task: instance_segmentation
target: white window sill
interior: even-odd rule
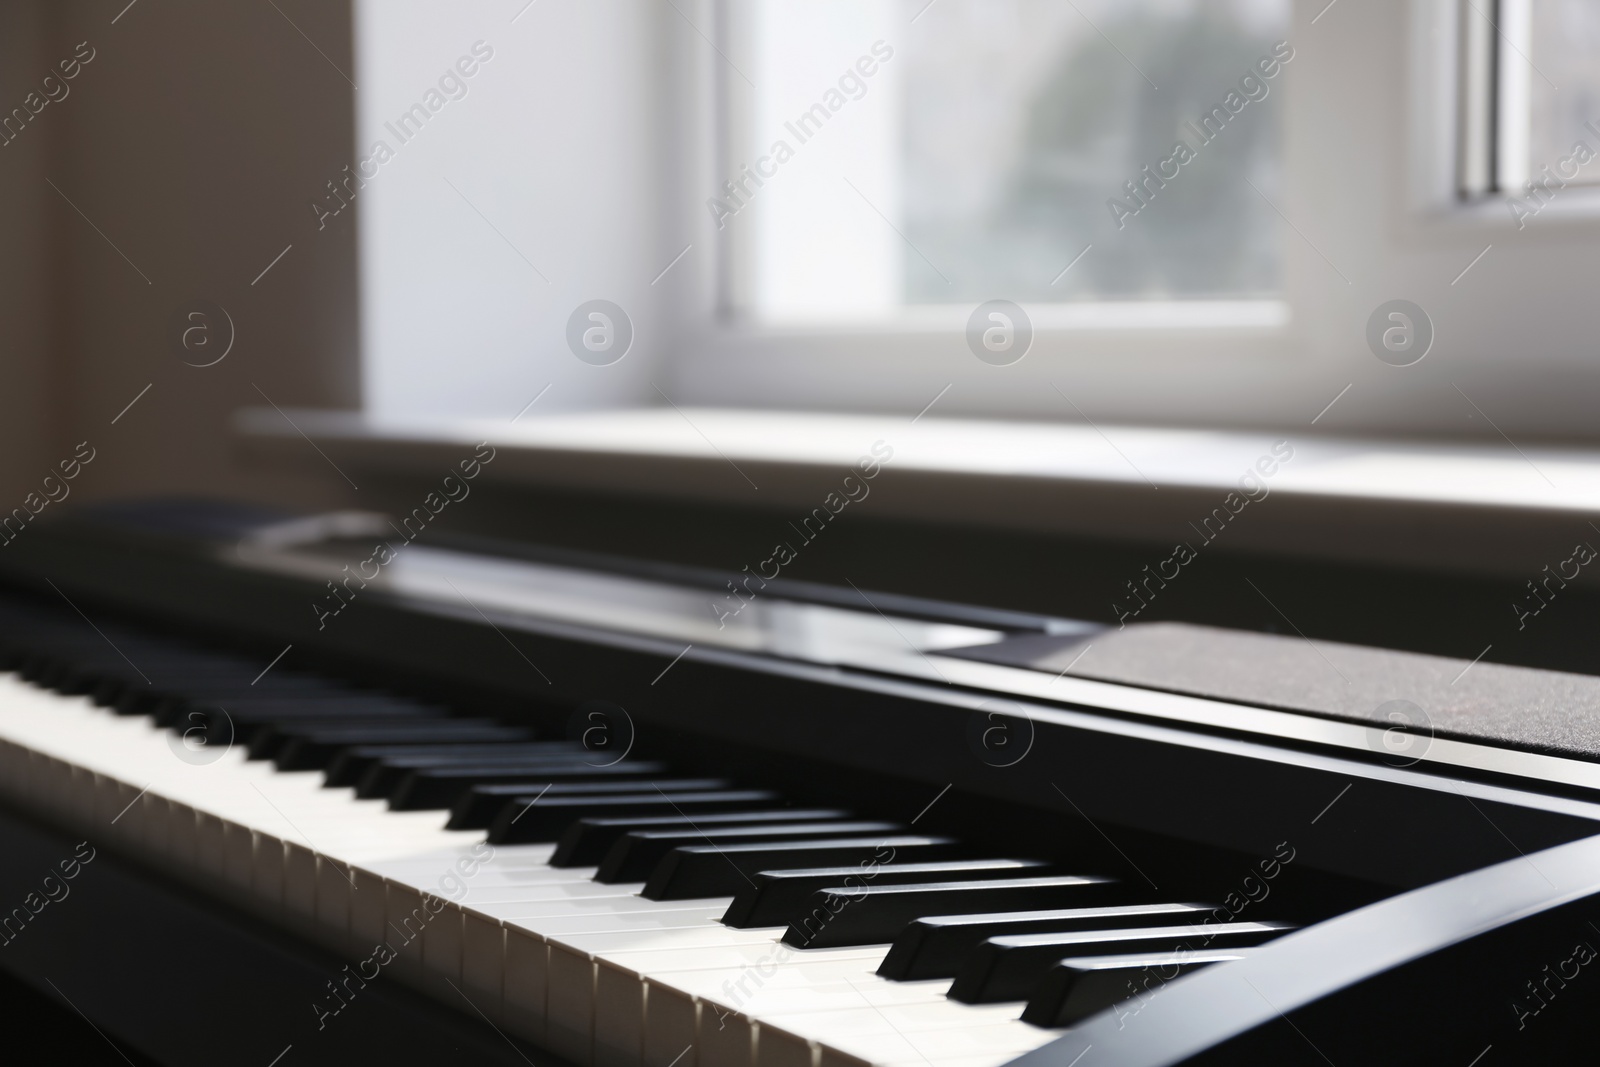
[[[1274,299],[1208,300],[1093,301],[1025,304],[1024,308],[1035,331],[1068,333],[1184,331],[1282,334],[1290,322],[1288,303]],[[887,309],[881,315],[866,312],[854,317],[820,318],[814,313],[755,315],[734,320],[732,327],[742,332],[768,332],[789,335],[830,337],[842,334],[963,334],[974,306],[964,305],[918,305]]]
[[[590,492],[681,498],[766,509],[799,518],[822,503],[878,441],[894,450],[856,509],[878,518],[996,527],[1040,533],[1138,541],[1161,547],[1206,539],[1199,527],[1239,489],[1240,478],[1284,439],[1294,452],[1265,482],[1267,495],[1243,505],[1214,538],[1221,549],[1529,578],[1568,556],[1579,540],[1600,544],[1600,451],[1465,444],[1422,444],[1238,432],[951,419],[696,408],[523,415],[518,421],[482,420],[386,425],[349,412],[251,408],[237,413],[236,426],[248,454],[334,475],[334,464],[359,485],[363,474],[445,475],[485,439],[498,449],[484,481]]]

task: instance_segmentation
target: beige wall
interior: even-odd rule
[[[56,263],[50,238],[50,206],[42,197],[52,195],[44,181],[49,146],[43,129],[35,128],[0,148],[0,503],[0,510],[9,510],[44,472],[65,433],[56,430],[60,415],[51,355],[51,292]],[[45,47],[44,3],[12,2],[0,6],[0,115],[23,103],[28,79],[43,74]]]
[[[125,0],[8,0],[0,9],[0,107],[7,113],[85,41],[94,57],[0,154],[0,497],[6,511],[79,441],[90,440],[98,456],[75,484],[75,501],[124,494],[200,493],[306,503],[337,503],[339,484],[237,465],[228,427],[230,412],[268,397],[282,406],[354,406],[358,400],[355,226],[317,231],[308,202],[350,161],[352,140],[351,21],[347,2],[277,0],[277,4],[143,0],[124,10]],[[171,342],[188,304],[199,297],[216,302],[232,317],[236,340],[224,361],[204,369],[184,365]],[[152,387],[114,426],[111,421],[148,384]],[[290,244],[289,252],[254,286],[251,281]]]

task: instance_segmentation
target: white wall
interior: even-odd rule
[[[649,382],[662,346],[651,281],[676,252],[659,253],[651,177],[662,150],[655,86],[661,7],[644,0],[503,0],[439,3],[433,0],[356,0],[357,158],[382,139],[395,153],[354,196],[361,231],[363,398],[369,416],[386,420],[476,415],[510,417],[551,382],[536,411],[636,403],[657,397]],[[627,310],[636,330],[632,349],[619,363],[601,368],[578,361],[565,344],[566,320],[580,302],[608,298]],[[440,103],[421,131],[404,143],[388,128],[480,40],[493,53],[465,83],[467,95]],[[349,221],[347,213],[324,221],[329,227]]]

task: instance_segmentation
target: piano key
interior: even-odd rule
[[[692,818],[679,815],[579,819],[562,834],[549,861],[552,866],[563,867],[597,866],[615,841],[631,830],[679,828],[695,826],[717,826],[767,822],[836,820],[848,818],[850,813],[841,809],[792,809],[776,808],[747,811],[703,813]]]
[[[863,984],[863,977],[835,973],[825,979],[801,983],[788,980],[793,963],[787,963],[758,986],[758,975],[748,973],[717,984],[695,982],[699,975],[671,974],[665,976],[676,988],[699,991],[700,1029],[697,1042],[701,1062],[728,1065],[811,1063],[814,1033],[832,1039],[851,1032],[854,1014],[865,1010],[874,1020],[907,1008],[924,1013],[910,1025],[926,1029],[928,1013],[938,1013],[949,1025],[969,1025],[1014,1019],[1015,1009],[1008,1005],[1003,1013],[990,1008],[961,1008],[967,1018],[949,1021],[950,1003],[933,990],[910,991],[905,985],[892,987],[890,995]],[[652,982],[646,1006],[648,1018],[644,1046],[649,1047],[653,1027],[662,1027],[683,1009],[680,999]],[[789,1019],[805,1034],[776,1034],[772,1027]],[[855,961],[858,967],[869,965],[869,961]]]
[[[704,844],[715,846],[743,845],[797,838],[837,837],[868,834],[903,834],[907,828],[902,824],[878,821],[775,821],[767,824],[699,828],[643,829],[628,831],[614,843],[598,867],[596,880],[603,882],[645,881],[659,861],[678,846]]]
[[[375,694],[313,677],[287,678],[265,679],[253,687],[242,679],[237,683],[225,685],[212,681],[194,685],[168,685],[125,688],[113,708],[124,716],[149,715],[158,726],[170,726],[180,721],[188,721],[189,713],[228,702],[268,697],[291,699],[297,697],[318,698],[361,697]]]
[[[762,1012],[756,1030],[754,1063],[762,1067],[811,1062],[807,1052],[827,1048],[831,1055],[924,1061],[983,1053],[1018,1054],[1046,1044],[1054,1036],[1018,1022],[1015,1005],[952,1008],[935,1003],[867,1005],[858,1004],[824,1011]]]
[[[207,683],[225,687],[247,683],[253,675],[249,664],[200,664],[192,666],[176,665],[166,668],[144,655],[139,658],[145,677],[125,664],[101,671],[84,692],[92,702],[120,715],[138,715],[146,712],[158,702],[158,695],[175,682],[202,679]],[[275,682],[274,691],[283,692],[296,687],[308,691],[318,679],[287,675]]]
[[[387,797],[409,770],[424,767],[491,765],[522,760],[541,760],[551,765],[586,764],[588,754],[579,747],[560,742],[531,741],[484,745],[476,744],[453,744],[406,746],[365,746],[343,750],[326,769],[326,782],[330,787],[354,786],[359,797]]]
[[[357,786],[372,768],[392,761],[403,768],[409,760],[425,761],[429,759],[458,759],[464,762],[475,759],[491,760],[546,755],[556,758],[568,753],[580,756],[587,752],[575,742],[550,740],[522,742],[481,744],[395,745],[377,745],[355,746],[341,752],[326,770],[326,784],[331,787]]]
[[[1000,910],[1112,903],[1108,898],[1129,891],[1114,880],[1092,876],[1056,876],[889,886],[839,887],[815,892],[808,900],[802,913],[790,919],[783,941],[796,947],[815,948],[890,942],[910,922],[923,916],[963,912],[991,912]]]
[[[276,723],[294,723],[312,719],[339,719],[360,720],[370,718],[411,719],[438,719],[446,716],[444,709],[403,699],[362,695],[293,697],[261,695],[249,698],[222,701],[193,707],[172,725],[176,727],[203,725],[208,735],[247,744],[258,731]]]
[[[770,1012],[835,1009],[908,1002],[943,1003],[943,982],[936,989],[886,982],[872,973],[882,956],[879,949],[831,950],[813,955],[776,942],[770,951],[752,962],[677,970],[653,967],[645,980],[648,993],[641,993],[644,1019],[642,1035],[636,1039],[631,1032],[638,1014],[628,992],[635,974],[625,960],[600,959],[597,964],[596,1034],[606,1033],[608,1043],[622,1050],[621,1059],[626,1060],[631,1049],[638,1047],[643,1065],[666,1067],[691,1039],[698,1045],[717,1037],[725,1050],[728,1040],[751,1034],[755,1019]]]
[[[387,798],[392,810],[451,809],[463,796],[477,786],[519,784],[529,793],[537,793],[546,783],[585,780],[606,781],[645,780],[662,775],[666,768],[658,762],[623,762],[603,767],[596,767],[578,760],[558,762],[536,761],[469,766],[411,768]]]
[[[952,982],[949,998],[973,1005],[1027,999],[1047,971],[1059,960],[1068,956],[1119,955],[1134,952],[1163,952],[1212,948],[1219,950],[1263,944],[1292,928],[1278,923],[1240,922],[1202,927],[1194,925],[1163,926],[1001,936],[988,939],[971,952]]]
[[[524,784],[506,783],[475,786],[452,807],[447,825],[454,829],[486,829],[492,826],[498,816],[509,810],[511,818],[526,808],[533,797],[547,795],[552,798],[570,795],[613,794],[630,795],[659,786],[659,790],[648,795],[659,797],[660,792],[699,792],[728,789],[732,783],[724,778],[657,778],[640,781],[625,777],[616,780],[555,786],[548,792],[538,787],[530,789]]]
[[[783,926],[813,892],[832,886],[850,885],[850,878],[861,884],[904,884],[923,883],[940,876],[961,876],[964,880],[1013,876],[1029,869],[1046,867],[1042,861],[1017,859],[966,859],[923,863],[887,863],[868,866],[809,868],[761,871],[752,876],[752,883],[737,891],[734,901],[721,921],[734,928]]]
[[[451,740],[486,742],[498,740],[519,741],[532,739],[532,731],[522,727],[496,725],[486,720],[453,719],[430,722],[398,723],[381,727],[369,726],[310,731],[291,735],[273,760],[283,770],[322,770],[342,748],[352,745],[381,742],[402,743],[407,741],[432,742]]]
[[[604,888],[586,882],[587,893],[520,903],[474,903],[470,896],[464,904],[467,937],[494,944],[489,924],[498,922],[503,930],[502,1012],[508,1027],[531,1040],[542,1040],[547,1009],[549,938],[582,933],[620,932],[690,927],[719,928],[711,916],[727,904],[725,899],[684,903],[683,909],[645,901],[635,895],[597,896]],[[484,988],[493,988],[494,978],[481,970],[477,979]],[[643,921],[655,917],[655,924]]]
[[[875,835],[727,846],[705,845],[676,847],[658,863],[641,893],[648,899],[667,900],[738,892],[757,871],[795,866],[861,864],[883,859],[887,855],[903,854],[909,859],[937,860],[971,855],[972,848],[953,838],[916,835],[884,836]]]
[[[912,922],[895,938],[878,974],[896,981],[910,981],[954,977],[968,953],[990,937],[1024,933],[1064,932],[1150,925],[1167,925],[1191,919],[1197,920],[1214,909],[1211,904],[1173,903],[923,917]]]
[[[858,1030],[817,1041],[816,1067],[943,1067],[947,1064],[963,1067],[997,1067],[1050,1042],[1060,1035],[1017,1022],[1004,1022],[962,1029],[949,1027],[906,1033],[897,1032],[892,1029],[873,1031]],[[792,1017],[784,1020],[784,1026],[773,1023],[769,1029],[781,1035],[796,1029],[804,1037],[808,1023],[816,1025],[819,1020]]]
[[[260,670],[252,664],[208,664],[164,670],[142,658],[144,676],[134,670],[104,672],[88,693],[90,700],[120,715],[153,715],[181,689],[194,689],[199,693],[249,694],[253,696],[312,697],[364,693],[359,689],[325,678],[276,672],[252,686],[249,682]],[[167,713],[181,716],[184,711],[181,702],[175,702]]]
[[[610,794],[587,796],[566,796],[542,799],[536,796],[510,797],[488,829],[488,839],[492,844],[538,842],[554,842],[574,818],[604,815],[654,814],[664,811],[675,811],[693,815],[698,812],[741,810],[755,805],[776,803],[782,799],[778,794],[765,790],[708,789],[696,791]]]
[[[248,666],[241,661],[218,664],[181,656],[175,658],[155,655],[151,650],[139,648],[137,642],[128,642],[124,650],[139,657],[144,677],[117,654],[103,645],[101,650],[90,649],[87,654],[61,654],[30,657],[33,662],[21,673],[31,681],[67,695],[89,695],[94,703],[105,703],[94,699],[94,692],[102,686],[135,684],[146,685],[145,676],[156,684],[194,677],[201,673],[220,684],[249,680]]]
[[[290,743],[309,734],[333,734],[337,731],[358,731],[362,729],[419,728],[463,721],[424,715],[395,715],[384,711],[376,715],[307,715],[303,717],[276,717],[246,725],[251,741],[239,741],[238,746],[253,760],[277,760]],[[199,728],[206,744],[221,745],[234,744],[236,737],[230,736],[226,718],[213,717],[210,726],[176,722],[171,728],[187,737]],[[198,721],[202,721],[202,712],[189,712]]]
[[[562,938],[549,938],[547,1022],[547,1043],[553,1052],[588,1061],[595,1046],[596,1020],[636,1020],[644,1014],[644,980],[649,974],[677,970],[746,970],[770,965],[777,946],[772,938],[751,941],[740,939],[751,932],[723,931],[724,942],[690,947],[636,948],[606,948],[591,953],[564,944]],[[827,949],[814,954],[814,962],[857,973],[864,964],[874,964],[881,956],[881,949]]]
[[[1206,966],[1243,959],[1250,953],[1249,947],[1213,951],[1146,953],[1062,959],[1040,981],[1021,1016],[1022,1021],[1040,1027],[1060,1027],[1073,1025],[1121,1001],[1140,999],[1177,977]]]

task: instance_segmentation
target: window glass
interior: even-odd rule
[[[1525,77],[1529,105],[1527,176],[1542,180],[1545,166],[1569,183],[1600,183],[1600,162],[1585,166],[1575,158],[1563,168],[1562,160],[1573,156],[1574,146],[1579,140],[1600,151],[1600,138],[1587,124],[1600,125],[1600,6],[1593,0],[1531,0],[1530,9],[1531,22],[1529,63],[1533,69]],[[1502,54],[1503,64],[1525,62],[1517,56]]]
[[[1030,302],[1271,297],[1281,288],[1280,104],[1294,50],[1285,43],[1288,0],[756,0],[748,26],[750,69],[729,74],[727,90],[755,102],[732,110],[743,126],[732,170],[748,164],[769,177],[737,183],[713,213],[735,229],[750,272],[747,303],[776,318],[892,314],[908,305],[967,304],[997,297]]]

